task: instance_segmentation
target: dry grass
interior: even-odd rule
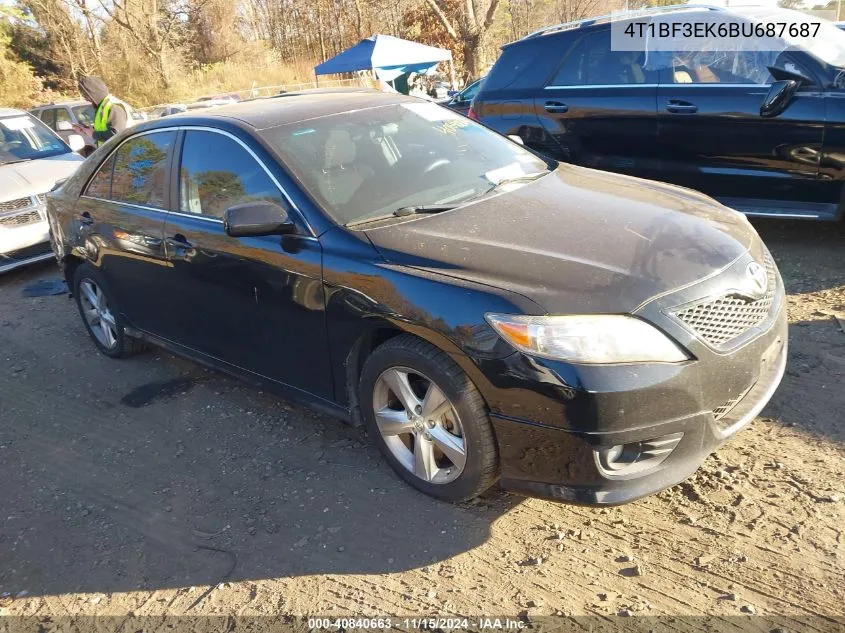
[[[365,79],[339,79],[335,76],[320,79],[317,85],[313,71],[314,61],[304,61],[298,64],[287,64],[279,62],[268,54],[250,62],[240,61],[223,62],[174,75],[167,89],[156,88],[153,81],[144,82],[143,70],[129,68],[114,76],[104,78],[113,94],[123,99],[139,110],[153,110],[155,106],[170,103],[191,103],[202,97],[215,95],[236,93],[242,98],[264,97],[277,94],[282,90],[290,91],[321,87],[334,87],[372,84]],[[79,98],[78,94],[63,95],[45,90],[30,105]]]
[[[314,81],[313,67],[317,62],[305,62],[297,65],[281,63],[267,55],[264,59],[251,62],[223,62],[189,72],[174,81],[168,93],[166,101],[182,102],[195,100],[200,97],[223,93],[237,92],[243,96],[253,87],[278,86]],[[139,105],[153,105],[147,102]]]

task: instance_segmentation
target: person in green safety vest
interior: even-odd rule
[[[99,146],[116,134],[122,131],[127,127],[131,114],[131,107],[119,99],[110,94],[107,87],[101,78],[93,76],[84,76],[79,81],[78,88],[83,97],[92,104],[95,109],[95,113],[93,129],[93,137]]]

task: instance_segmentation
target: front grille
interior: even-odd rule
[[[26,197],[0,202],[0,213],[11,212],[22,210],[32,206],[32,199],[29,197]]]
[[[675,313],[676,317],[703,340],[714,348],[724,348],[731,342],[765,321],[769,315],[774,301],[777,287],[777,276],[774,262],[770,254],[766,251],[764,264],[767,272],[768,284],[765,296],[757,300],[751,300],[736,293],[686,307]]]
[[[723,405],[714,409],[713,413],[714,423],[715,421],[720,428],[722,426],[717,423],[724,418],[742,401],[752,388],[754,386],[751,385],[739,395],[723,404]]]
[[[0,217],[0,226],[8,228],[16,228],[39,222],[41,221],[41,217],[36,209],[28,212],[2,217]]]
[[[760,371],[756,380],[739,395],[713,410],[713,421],[717,431],[721,437],[726,437],[736,432],[740,427],[751,419],[751,414],[756,414],[769,398],[782,377],[786,361],[786,343],[779,336],[769,347],[761,358]]]

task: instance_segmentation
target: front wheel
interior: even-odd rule
[[[375,350],[365,362],[359,385],[361,410],[368,432],[399,476],[412,486],[433,497],[454,502],[465,500],[481,494],[497,480],[499,470],[495,439],[483,399],[474,385],[459,367],[444,352],[413,336],[402,335],[388,341]]]

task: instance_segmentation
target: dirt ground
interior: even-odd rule
[[[709,459],[692,479],[658,495],[615,509],[578,508],[493,491],[479,501],[459,506],[442,504],[414,492],[395,477],[362,432],[156,350],[123,362],[98,355],[72,303],[66,296],[24,297],[24,287],[57,276],[53,264],[7,273],[0,281],[0,614],[47,617],[71,614],[134,616],[174,614],[277,615],[518,615],[526,621],[545,615],[592,616],[597,622],[608,616],[735,616],[735,629],[839,631],[845,616],[845,225],[756,222],[779,264],[789,292],[790,346],[787,376],[765,413]]]

